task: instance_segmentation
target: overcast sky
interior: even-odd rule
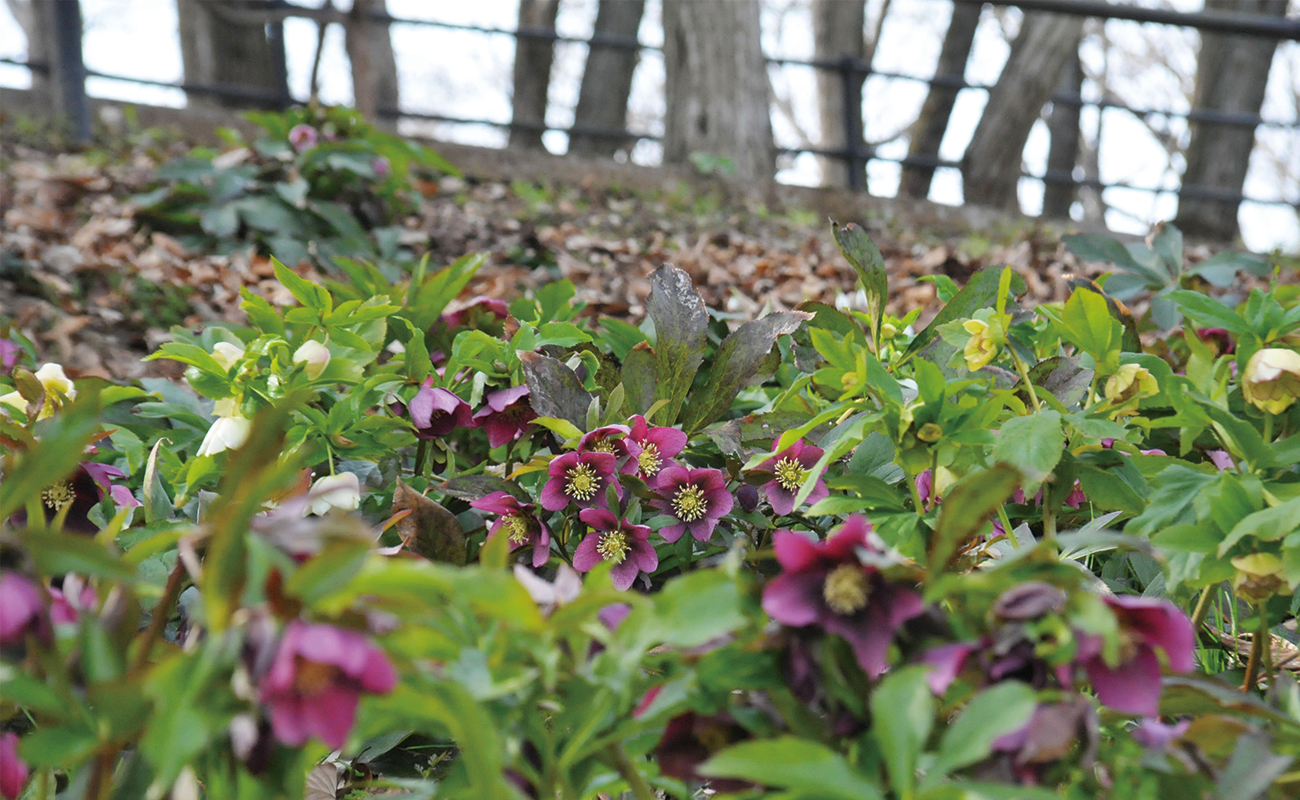
[[[392,28],[405,109],[452,116],[508,121],[513,38],[398,24]],[[1131,105],[1185,111],[1198,40],[1194,30],[1113,21],[1090,24],[1081,51],[1086,71],[1099,75],[1109,65],[1113,91]],[[85,17],[85,58],[89,68],[106,73],[180,82],[182,75],[174,0],[82,0]],[[1101,179],[1174,189],[1182,161],[1171,157],[1157,136],[1186,137],[1185,122],[1157,116],[1147,126],[1125,111],[1084,108],[1081,123],[1085,140],[1094,140],[1101,122]],[[932,74],[952,6],[950,0],[892,0],[874,64],[878,70],[922,76]],[[905,133],[925,98],[922,84],[872,76],[864,94],[865,133],[885,155],[901,157],[907,150]],[[1294,130],[1260,129],[1245,189],[1246,195],[1300,202],[1300,137]],[[798,147],[819,135],[811,69],[788,67],[770,70],[775,91],[792,113],[772,115],[778,144]],[[439,0],[387,0],[393,16],[513,29],[518,0],[480,0],[474,4]],[[769,56],[811,57],[812,39],[806,0],[764,0],[764,48]],[[985,9],[965,77],[976,84],[995,81],[1008,55],[1007,36],[1015,34],[1020,12]],[[1300,251],[1300,228],[1294,208],[1244,204],[1239,217],[1245,242],[1251,249]],[[1153,222],[1174,216],[1176,195],[1108,189],[1108,224],[1114,229],[1141,234]],[[663,132],[663,64],[657,53],[645,51],[634,78],[629,128],[654,134]],[[558,43],[547,122],[560,128],[571,124],[586,50],[583,45]],[[1294,121],[1300,96],[1300,43],[1285,43],[1273,64],[1263,117]],[[316,38],[314,22],[292,19],[285,23],[291,91],[305,99]],[[341,28],[328,29],[322,61],[322,100],[347,104],[353,98]],[[983,110],[986,92],[962,90],[941,150],[943,158],[959,159]],[[93,78],[86,84],[91,95],[170,105],[184,105],[183,92]],[[498,127],[457,125],[413,126],[412,130],[459,142],[499,146],[506,136]],[[557,27],[566,35],[589,36],[594,22],[596,0],[563,0]],[[900,167],[880,160],[868,164],[869,190],[888,197],[896,192]],[[778,180],[815,185],[821,177],[813,157],[782,160]],[[0,57],[23,57],[26,40],[0,3]],[[961,201],[960,177],[954,169],[937,171],[930,199],[951,205]],[[1038,123],[1024,153],[1029,172],[1044,172],[1048,145],[1046,126]],[[644,45],[662,44],[658,0],[649,0],[639,37]],[[1022,178],[1019,195],[1025,213],[1041,210],[1042,183]],[[28,77],[24,69],[0,64],[0,86],[27,86]],[[658,164],[658,145],[643,140],[630,154],[635,163]],[[543,140],[554,153],[566,149],[566,135],[551,131]],[[1202,0],[1174,0],[1178,8],[1197,9]],[[1091,80],[1085,84],[1085,97],[1101,94]],[[872,0],[867,9],[874,20],[882,0]],[[326,0],[296,0],[301,5],[320,6]]]

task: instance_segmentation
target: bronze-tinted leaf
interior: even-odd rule
[[[652,290],[646,306],[648,315],[654,320],[656,333],[655,357],[656,373],[655,400],[668,400],[658,419],[659,424],[669,425],[676,422],[695,375],[704,357],[708,316],[703,301],[695,291],[688,273],[665,264],[651,276]]]
[[[394,514],[407,510],[412,512],[396,523],[396,530],[411,551],[432,561],[448,563],[459,566],[466,564],[467,558],[464,531],[454,515],[435,501],[417,492],[399,479],[396,485],[392,509]]]
[[[624,406],[628,416],[645,413],[654,403],[656,382],[655,373],[655,353],[646,342],[640,342],[629,351],[622,364],[622,383],[625,391]]]
[[[565,419],[584,430],[588,411],[592,400],[591,394],[584,389],[582,383],[571,369],[556,359],[536,353],[521,353],[520,357],[529,391],[529,399],[533,409],[539,416]]]

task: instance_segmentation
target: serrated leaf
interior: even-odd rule
[[[703,301],[695,291],[686,272],[664,264],[651,277],[652,290],[646,305],[647,313],[654,322],[656,333],[654,352],[656,381],[655,399],[668,401],[660,415],[660,424],[670,425],[676,422],[696,373],[704,358],[708,317]]]
[[[569,367],[557,360],[537,353],[520,353],[519,356],[530,393],[529,398],[532,408],[539,416],[565,419],[581,430],[586,423],[587,414],[593,396],[585,389],[575,373]]]
[[[1052,409],[1020,417],[1015,417],[1005,422],[999,432],[992,450],[993,460],[1010,464],[1018,469],[1024,476],[1024,489],[1027,494],[1033,494],[1037,488],[1050,474],[1060,460],[1064,451],[1065,441],[1060,414]]]
[[[856,271],[865,293],[873,340],[878,343],[888,289],[887,273],[881,253],[862,228],[852,222],[842,227],[832,220],[833,236],[841,252]]]

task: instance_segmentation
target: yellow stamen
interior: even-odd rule
[[[776,480],[780,486],[788,491],[796,491],[803,483],[808,472],[799,461],[791,457],[786,457],[779,460],[775,466]]]
[[[823,586],[823,597],[828,607],[835,613],[846,616],[855,613],[865,607],[870,593],[870,588],[867,577],[859,565],[843,564],[828,573]]]
[[[331,685],[337,682],[340,672],[337,666],[308,660],[297,656],[294,678],[294,688],[303,695],[312,696],[321,694]]]
[[[590,449],[595,452],[610,453],[615,453],[615,448],[613,440],[607,438],[601,440]]]
[[[662,467],[662,459],[656,445],[648,442],[643,445],[643,451],[638,457],[638,465],[642,473],[648,477],[653,477],[659,472]]]
[[[67,481],[61,481],[44,489],[41,494],[42,500],[46,506],[56,513],[72,502],[76,496],[71,483]]]
[[[601,479],[590,465],[580,464],[568,470],[566,474],[567,480],[565,493],[571,497],[584,502],[592,499],[597,493],[601,484]]]
[[[624,561],[630,548],[625,534],[620,531],[601,533],[596,549],[603,559],[617,565]]]
[[[708,505],[702,489],[695,485],[689,484],[680,489],[671,500],[671,505],[676,516],[686,522],[693,522],[706,515]]]
[[[510,542],[516,545],[521,545],[528,541],[530,532],[528,521],[521,514],[506,514],[502,519],[503,526],[506,531]]]

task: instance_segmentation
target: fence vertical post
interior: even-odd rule
[[[858,70],[856,58],[847,55],[840,59],[838,70],[841,80],[844,133],[847,152],[845,158],[847,165],[847,184],[852,191],[861,191],[865,189],[865,157],[861,119],[862,100],[860,93],[854,91],[855,81],[855,74]]]
[[[85,144],[91,140],[90,114],[85,91],[86,72],[82,51],[82,22],[79,0],[52,0],[51,9],[53,22],[52,31],[54,41],[51,49],[50,66],[51,85],[55,109],[57,113],[68,118],[71,123],[74,141]]]

